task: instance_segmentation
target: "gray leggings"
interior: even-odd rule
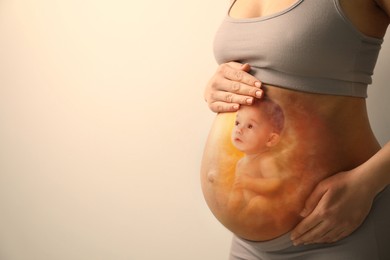
[[[326,260],[390,260],[390,187],[386,187],[375,199],[370,213],[362,225],[354,232],[349,236],[335,243],[327,244],[317,244],[311,245],[293,246],[289,238],[290,234],[286,234],[278,238],[264,242],[256,242],[250,241],[234,236],[232,243],[229,260]]]

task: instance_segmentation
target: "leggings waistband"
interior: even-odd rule
[[[249,245],[263,252],[270,252],[282,250],[290,247],[294,245],[293,244],[290,238],[291,232],[290,232],[271,240],[263,241],[252,241],[241,238],[235,235],[234,238],[237,242],[242,244],[245,245]]]

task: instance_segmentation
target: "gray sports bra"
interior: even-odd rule
[[[214,45],[214,53],[218,63],[233,61],[251,64],[254,75],[261,81],[268,84],[305,92],[362,97],[367,97],[367,85],[372,82],[372,75],[383,40],[367,36],[358,31],[346,17],[340,7],[339,0],[298,0],[295,4],[285,10],[271,15],[255,18],[233,18],[228,14],[216,34]]]

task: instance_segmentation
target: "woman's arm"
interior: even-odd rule
[[[261,82],[253,76],[249,74],[250,68],[249,64],[242,64],[234,62],[228,62],[220,65],[215,73],[207,85],[205,90],[204,97],[210,109],[214,112],[233,112],[238,110],[240,105],[245,105],[252,104],[254,98],[260,98],[263,93],[261,89]]]
[[[360,226],[368,214],[375,196],[388,185],[390,184],[390,141],[385,146],[366,162],[353,170],[339,173],[328,178],[319,183],[306,202],[305,208],[301,214],[304,218],[296,227],[292,232],[291,237],[295,245],[302,244],[335,242],[349,235]],[[390,23],[390,0],[373,0],[389,18]]]
[[[296,227],[291,234],[291,238],[295,245],[317,243],[328,243],[335,242],[349,235],[360,226],[370,211],[374,197],[388,185],[390,184],[390,141],[377,153],[362,165],[350,171],[339,173],[330,177],[319,183],[307,201],[304,209],[301,214],[304,218]]]
[[[377,5],[386,13],[390,20],[390,1],[388,0],[374,0]]]

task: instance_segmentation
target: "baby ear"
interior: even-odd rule
[[[280,139],[280,135],[276,133],[271,133],[266,144],[268,148],[269,147],[272,147],[276,145],[279,141]]]

